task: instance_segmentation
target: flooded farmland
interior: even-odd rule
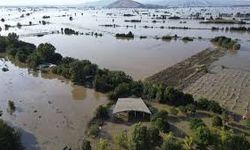
[[[250,109],[249,102],[250,66],[250,32],[226,31],[226,27],[249,27],[250,20],[244,20],[247,24],[201,24],[201,19],[192,17],[198,13],[200,17],[219,17],[219,13],[233,13],[232,17],[225,17],[232,19],[237,12],[246,13],[250,11],[250,7],[231,8],[225,7],[191,8],[147,9],[95,9],[56,7],[48,8],[24,7],[20,8],[10,7],[2,7],[0,11],[0,19],[4,17],[5,21],[0,22],[0,35],[6,35],[12,32],[16,32],[21,40],[37,45],[47,42],[52,44],[56,47],[56,51],[63,55],[79,59],[87,59],[103,68],[124,71],[136,80],[142,80],[149,76],[175,64],[209,47],[215,47],[209,40],[214,37],[224,35],[238,40],[242,48],[238,51],[228,52],[224,57],[213,63],[212,67],[223,66],[229,70],[219,70],[218,76],[209,74],[203,77],[185,90],[198,98],[205,97],[214,99],[234,111],[243,114]],[[108,102],[107,96],[90,89],[74,85],[69,81],[59,76],[32,71],[21,65],[15,63],[7,58],[0,58],[0,70],[4,66],[8,67],[9,71],[5,72],[0,71],[0,108],[3,112],[2,118],[14,127],[21,128],[23,135],[22,141],[27,149],[63,149],[66,145],[76,149],[84,137],[88,122],[92,119],[97,107]],[[131,39],[119,39],[114,36],[118,33],[127,33],[131,31],[135,37]],[[7,110],[9,99],[15,102],[17,109],[12,115]],[[73,29],[80,34],[67,35],[61,31],[66,28]],[[162,36],[175,36],[178,38],[171,40],[162,40]],[[192,37],[193,41],[183,41],[182,37]],[[166,19],[172,16],[180,16],[180,19]],[[220,89],[222,94],[210,94]],[[209,84],[208,80],[223,81]],[[235,84],[222,80],[227,78]],[[212,31],[213,27],[220,28]],[[235,92],[230,95],[230,90]],[[236,95],[243,95],[242,98]]]
[[[212,46],[209,39],[216,36],[225,35],[245,41],[249,38],[249,32],[234,32],[218,30],[211,30],[213,26],[222,28],[242,25],[228,25],[200,24],[201,20],[197,19],[189,19],[191,14],[201,13],[201,17],[208,17],[210,13],[215,17],[222,13],[239,12],[248,12],[248,8],[235,8],[231,9],[227,8],[187,8],[155,10],[153,9],[99,9],[95,10],[89,9],[71,8],[30,8],[24,9],[25,11],[14,8],[8,9],[2,9],[2,17],[6,17],[6,21],[0,24],[3,30],[0,34],[5,35],[10,32],[15,32],[19,34],[21,39],[25,41],[34,43],[37,45],[44,42],[49,42],[56,46],[58,52],[65,56],[69,56],[80,59],[87,59],[105,68],[117,70],[122,70],[131,75],[136,79],[143,79],[148,76],[153,74],[165,67],[171,66],[180,61],[191,56],[196,53]],[[128,33],[130,30],[136,37],[130,40],[122,39],[116,39],[115,34],[120,33]],[[69,28],[83,34],[69,36],[60,34],[62,28]],[[171,36],[178,35],[180,39],[168,41],[161,40],[161,37],[167,35]],[[187,36],[197,38],[192,42],[183,42],[181,38]],[[23,25],[19,28],[15,27],[4,30],[4,24],[15,26],[18,22]],[[175,15],[181,16],[184,19],[162,19],[161,16],[169,17]],[[172,29],[168,27],[186,27],[191,29]],[[43,26],[41,21],[49,22]],[[102,36],[95,36],[94,33],[102,34]],[[33,22],[31,26],[26,26],[29,22]],[[127,17],[123,14],[129,14],[133,16]],[[130,20],[138,20],[141,22],[134,22]],[[49,18],[43,19],[44,16],[49,16]],[[24,17],[19,18],[23,13]],[[247,24],[243,26],[250,27]],[[147,38],[139,38],[143,36]],[[71,21],[68,19],[72,17]]]
[[[0,108],[3,112],[2,118],[15,127],[20,128],[22,133],[24,146],[28,149],[62,149],[66,146],[70,146],[73,148],[78,148],[80,141],[84,136],[84,133],[88,123],[92,118],[97,107],[102,104],[107,103],[107,98],[103,94],[95,92],[93,90],[87,89],[81,86],[72,85],[69,81],[58,77],[54,75],[43,74],[29,71],[28,69],[13,65],[10,61],[0,58],[0,66],[8,66],[9,71],[4,73],[0,73],[1,82],[0,93],[1,96],[0,101]],[[8,105],[7,100],[15,101],[16,110],[12,115],[7,111]]]

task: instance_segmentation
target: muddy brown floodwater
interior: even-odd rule
[[[103,94],[95,92],[94,90],[83,88],[85,87],[72,85],[72,83],[66,80],[53,75],[44,74],[32,72],[25,68],[21,68],[2,58],[0,58],[0,68],[7,66],[10,70],[7,72],[0,72],[1,83],[0,86],[0,110],[3,110],[3,114],[2,118],[7,121],[11,125],[21,129],[22,135],[22,140],[27,150],[33,149],[53,150],[62,149],[67,145],[73,148],[73,149],[77,147],[84,136],[84,134],[88,121],[92,118],[95,111],[98,106],[107,102],[107,98]],[[7,112],[8,100],[14,101],[17,109],[12,115]]]

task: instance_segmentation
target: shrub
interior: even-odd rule
[[[213,136],[209,129],[203,126],[201,126],[195,129],[194,139],[198,146],[198,149],[204,149],[202,150],[208,149],[208,146],[213,144],[214,138],[213,140]]]
[[[127,34],[121,34],[117,33],[115,36],[117,37],[115,38],[124,38],[133,39],[134,37],[134,35],[131,31]]]
[[[16,107],[14,101],[10,101],[9,99],[8,103],[9,109],[10,112],[14,112],[16,109]]]
[[[96,146],[96,150],[109,150],[109,145],[107,140],[106,139],[102,139],[102,137],[97,144]]]
[[[91,146],[90,141],[89,141],[85,139],[82,141],[81,150],[91,150]]]
[[[239,50],[241,46],[240,45],[236,40],[231,40],[233,39],[223,36],[219,36],[214,38],[210,41],[216,44],[220,47],[227,49]]]
[[[168,40],[168,41],[172,40],[173,37],[168,35],[165,36],[164,37],[163,35],[162,40]]]
[[[90,126],[89,131],[89,135],[94,136],[92,137],[97,137],[99,135],[100,131],[99,125],[95,124],[94,124]]]
[[[183,148],[181,144],[175,139],[172,133],[170,133],[164,136],[164,141],[160,148],[160,150],[182,150]]]
[[[173,140],[169,140],[171,141],[164,141],[162,146],[161,146],[160,150],[183,150],[183,148],[181,144]]]
[[[225,149],[228,150],[249,150],[250,148],[250,144],[249,142],[244,135],[233,135],[232,138],[229,139],[224,146]]]
[[[155,126],[161,131],[167,133],[165,132],[169,132],[170,124],[169,126],[168,119],[168,112],[164,111],[159,111],[161,112],[158,112],[152,116],[152,121]]]
[[[0,149],[3,150],[22,150],[24,149],[21,143],[21,135],[18,131],[4,123],[4,121],[0,119]]]
[[[174,107],[171,107],[169,111],[171,114],[176,115],[178,114],[178,110]]]
[[[120,134],[116,135],[115,134],[114,140],[116,147],[116,149],[121,150],[128,150],[130,147],[130,143],[128,135],[126,131],[122,131]]]
[[[96,118],[98,119],[105,120],[109,118],[108,108],[106,106],[102,106],[102,105],[98,107],[96,111]]]
[[[190,120],[190,128],[193,130],[195,130],[200,127],[204,127],[205,125],[202,119],[196,118],[194,118]]]
[[[214,116],[212,119],[212,126],[216,127],[220,127],[224,125],[223,124],[222,119],[218,116]]]
[[[214,101],[210,101],[206,99],[202,98],[203,99],[200,99],[197,101],[197,105],[198,109],[209,111],[211,111],[218,114],[221,114],[223,111],[222,107],[219,105],[220,104]]]
[[[193,41],[194,39],[195,38],[187,37],[183,37],[182,40],[185,41]]]
[[[155,147],[160,145],[162,140],[159,133],[159,130],[155,128],[148,128],[145,126],[141,126],[140,122],[139,124],[136,124],[134,129],[132,133],[131,142],[132,140],[133,149],[140,150],[150,149],[154,149]]]

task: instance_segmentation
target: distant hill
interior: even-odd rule
[[[81,5],[89,7],[91,6],[94,7],[104,7],[116,1],[114,0],[97,0],[99,1],[88,2]]]
[[[205,6],[203,7],[210,6],[225,6],[242,5],[249,5],[250,3],[250,1],[244,0],[145,0],[145,3],[158,4],[167,6],[180,7],[188,7]]]
[[[140,7],[147,8],[160,8],[165,6],[172,7],[195,7],[200,6],[204,7],[209,6],[228,6],[241,5],[243,6],[250,5],[250,1],[248,0],[135,0],[137,1],[129,0],[117,0],[119,1],[113,0],[100,0],[96,1],[90,2],[84,4],[84,6],[102,7],[106,7],[107,6],[110,8],[142,8]]]
[[[131,0],[118,0],[108,5],[107,8],[144,8],[145,6],[145,5],[135,1]]]

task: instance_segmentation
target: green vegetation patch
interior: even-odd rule
[[[237,40],[234,40],[230,38],[223,36],[219,36],[214,38],[211,40],[211,42],[216,44],[217,45],[222,48],[235,50],[239,50],[241,46],[238,42]]]

